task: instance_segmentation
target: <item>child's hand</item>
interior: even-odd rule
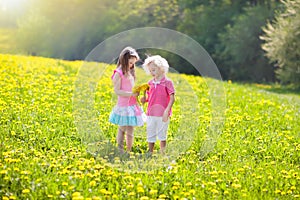
[[[139,96],[139,92],[135,92],[134,94],[133,92],[131,96],[136,96],[134,97]]]
[[[162,119],[163,122],[167,122],[169,117],[169,112],[165,110],[163,114]]]
[[[140,101],[143,105],[146,101],[146,97],[144,96],[140,98]]]

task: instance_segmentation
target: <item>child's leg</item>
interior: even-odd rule
[[[166,145],[166,141],[161,141],[160,144],[160,150],[161,154],[164,154],[165,152]]]
[[[118,147],[121,153],[124,153],[124,135],[125,131],[124,127],[119,126],[117,136],[117,141]]]
[[[165,154],[167,136],[167,132],[169,124],[169,118],[167,122],[160,121],[159,128],[158,138],[160,141],[160,150],[161,154]]]
[[[134,136],[133,135],[134,127],[132,126],[127,126],[126,129],[126,141],[127,151],[130,152],[132,148],[133,144],[133,140]]]
[[[149,151],[151,153],[153,153],[156,140],[157,127],[156,126],[158,120],[157,118],[159,117],[152,116],[148,116],[147,121],[147,139]]]
[[[148,142],[149,152],[153,153],[155,143]]]

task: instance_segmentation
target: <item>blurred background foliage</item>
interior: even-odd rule
[[[17,53],[72,60],[80,60],[85,58],[89,52],[101,42],[113,35],[126,30],[141,27],[163,27],[178,31],[187,35],[195,40],[205,48],[219,68],[223,79],[230,80],[258,82],[279,82],[283,84],[292,84],[299,88],[300,82],[300,50],[299,46],[300,40],[299,34],[300,26],[300,0],[174,0],[100,0],[17,0],[0,0],[0,53]],[[142,58],[146,53],[161,54],[168,59],[172,67],[181,73],[198,74],[197,70],[182,58],[169,52],[153,50],[140,50]]]

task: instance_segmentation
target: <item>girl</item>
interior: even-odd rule
[[[175,91],[172,81],[166,77],[169,67],[168,63],[165,59],[158,55],[147,58],[144,63],[143,67],[147,74],[152,74],[153,79],[148,82],[150,88],[147,94],[147,98],[141,98],[141,103],[148,102],[147,111],[147,139],[150,153],[153,153],[154,145],[156,141],[156,136],[160,142],[160,149],[162,154],[165,152],[167,135],[167,131],[172,111],[171,109],[175,99],[174,95]]]
[[[139,94],[131,92],[134,85],[135,77],[135,69],[134,69],[136,61],[140,59],[137,53],[134,48],[129,47],[125,47],[120,54],[117,64],[117,67],[112,76],[113,83],[114,87],[114,91],[118,96],[118,100],[117,104],[113,109],[110,115],[109,121],[114,124],[118,125],[117,140],[118,147],[121,153],[124,153],[124,136],[126,132],[126,143],[127,151],[130,152],[132,148],[133,142],[133,137],[134,126],[143,126],[142,113],[140,106],[137,103],[136,96]]]

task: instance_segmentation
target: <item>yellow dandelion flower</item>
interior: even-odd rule
[[[180,188],[178,186],[174,186],[173,185],[172,190],[176,190]]]
[[[67,189],[72,190],[76,187],[75,186],[71,186]]]
[[[81,196],[81,193],[79,192],[75,192],[72,194],[72,198],[73,197]]]
[[[82,196],[76,196],[71,198],[73,199],[71,200],[84,200],[84,197]]]
[[[101,169],[103,167],[99,164],[97,164],[93,167],[95,167],[95,169]]]
[[[94,180],[89,183],[89,184],[91,187],[96,186],[97,182],[96,184],[96,180],[95,182]]]
[[[214,182],[208,182],[207,184],[211,186],[215,186],[217,184]]]
[[[131,183],[130,182],[127,186],[128,189],[130,189],[134,188],[134,185]]]
[[[69,184],[67,182],[63,182],[62,184],[63,186],[67,186]]]
[[[140,193],[144,193],[144,191],[143,187],[138,186],[137,188],[137,192]]]
[[[185,196],[190,196],[190,193],[189,192],[185,192],[184,195]]]
[[[139,199],[142,200],[149,200],[149,197],[145,196],[143,196]]]
[[[158,190],[150,190],[149,194],[152,195],[154,195],[158,193]]]
[[[130,196],[135,196],[135,192],[131,192],[127,195]]]
[[[139,93],[144,91],[149,90],[149,85],[150,84],[146,83],[145,84],[134,86],[132,90],[133,93]]]
[[[173,186],[180,186],[180,183],[179,182],[175,182],[174,181]]]
[[[242,187],[240,186],[242,185],[238,184],[233,183],[232,186],[232,187],[237,189],[240,188]]]
[[[194,195],[196,194],[196,190],[194,189],[192,189],[188,192]]]
[[[296,190],[296,186],[291,186],[290,190]]]
[[[9,198],[5,196],[4,197],[3,195],[2,200],[9,200]]]
[[[25,189],[21,191],[23,192],[22,193],[26,194],[29,193],[30,193],[30,189]]]
[[[192,184],[193,183],[189,182],[185,185],[188,186],[192,186]]]
[[[218,194],[220,192],[218,190],[214,189],[212,189],[211,192],[215,194]],[[224,193],[225,195],[225,192]]]
[[[164,194],[162,194],[158,196],[160,197],[158,198],[162,199],[166,199],[168,197]]]
[[[142,184],[144,183],[140,182],[136,185],[142,187],[144,185]]]
[[[100,193],[105,194],[106,194],[106,189],[102,189],[101,188]]]
[[[277,189],[276,191],[275,189],[275,194],[281,193],[281,190]]]

